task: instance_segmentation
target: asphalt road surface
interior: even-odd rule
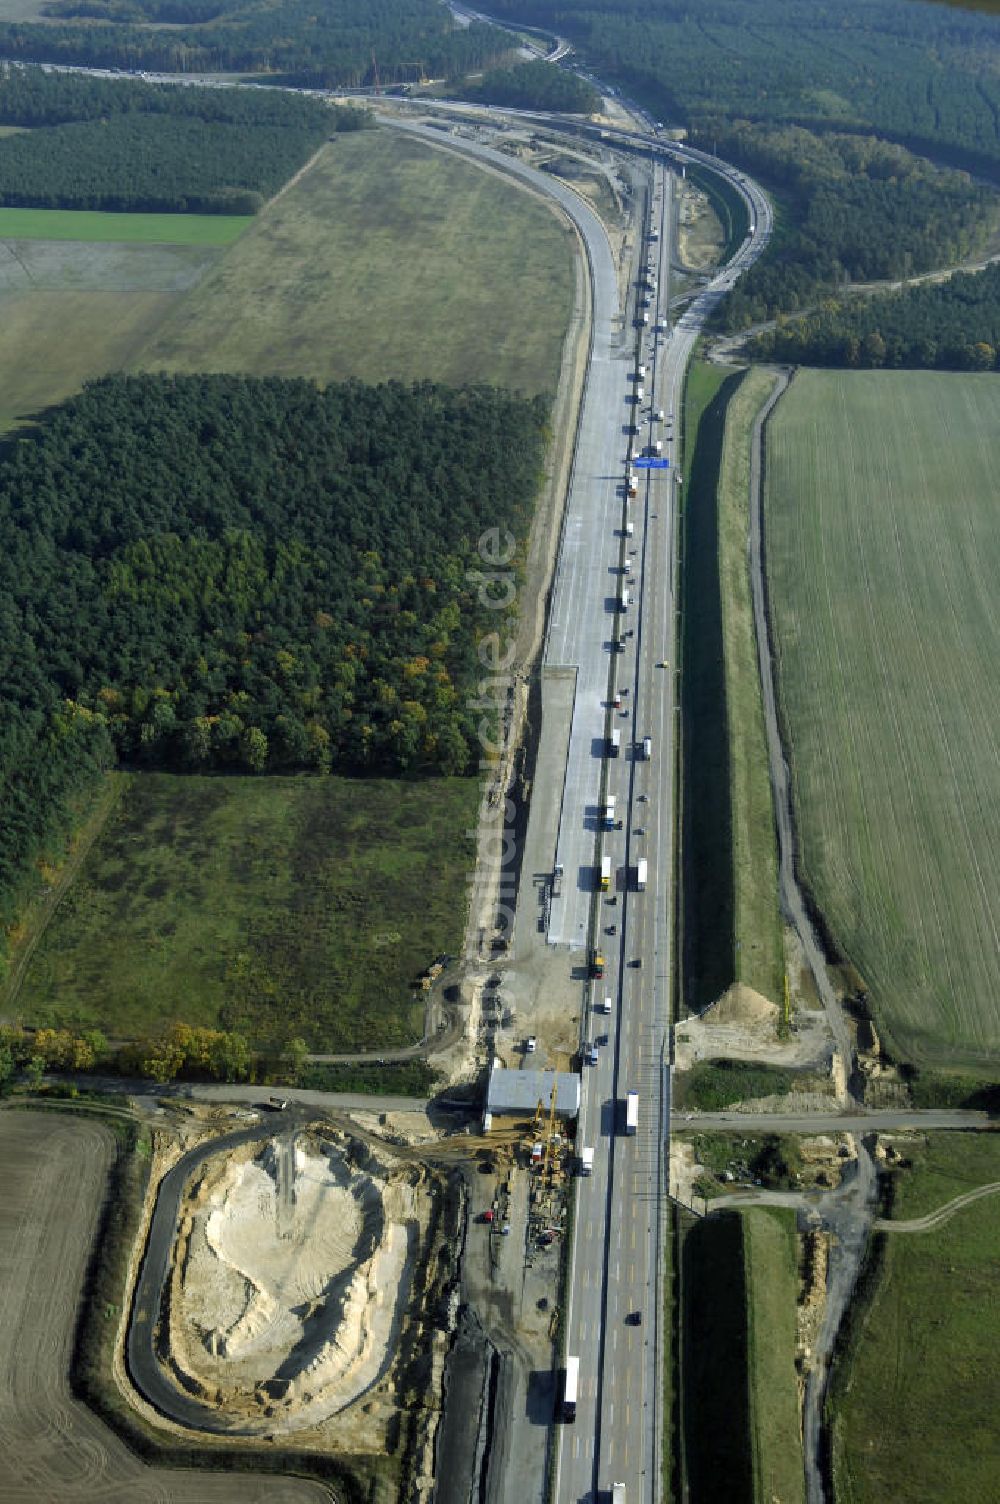
[[[672,328],[666,299],[673,234],[669,175],[660,163],[655,168],[650,224],[658,238],[645,241],[638,274],[655,276],[648,327],[640,324],[637,362],[646,366],[634,453],[647,456],[658,440],[670,468],[638,470],[638,495],[626,514],[620,490],[610,522],[598,504],[584,520],[594,606],[600,608],[605,577],[629,588],[631,601],[616,623],[626,651],[615,653],[586,626],[589,614],[582,594],[575,599],[576,634],[562,661],[578,656],[578,686],[605,683],[613,663],[612,703],[598,706],[599,732],[588,740],[589,719],[572,729],[559,844],[566,886],[589,912],[598,855],[611,857],[611,891],[599,899],[597,933],[606,964],[604,980],[592,982],[589,1038],[609,1036],[596,1065],[585,1069],[580,1141],[595,1150],[594,1176],[579,1183],[568,1316],[568,1352],[581,1360],[576,1422],[562,1426],[557,1440],[559,1498],[567,1503],[610,1493],[613,1483],[625,1483],[630,1498],[657,1501],[661,1488],[660,1284],[662,1212],[670,1104],[666,1058],[673,902],[677,525],[679,413],[687,362],[704,321],[741,269],[756,257],[770,232],[769,208],[753,189],[754,239],[696,297]],[[571,831],[586,830],[593,848],[597,818],[591,790],[605,768],[616,817],[590,858],[590,881],[565,859]],[[604,472],[623,476],[620,447],[605,467],[589,446],[591,483]],[[548,939],[579,944],[579,924],[558,926],[555,911]],[[624,1105],[629,1092],[638,1093],[638,1129],[625,1132]],[[612,725],[622,727],[620,754],[606,758],[606,731]],[[618,408],[640,382],[634,364],[618,394]],[[582,571],[572,553],[566,561],[576,591]],[[611,1014],[594,1011],[602,998],[611,998]],[[646,861],[646,883],[639,889],[639,862]],[[613,691],[621,692],[623,715],[613,707]],[[727,169],[747,194],[751,186]],[[561,556],[556,601],[563,588]],[[550,665],[557,636],[550,632]],[[570,494],[570,518],[579,499]]]

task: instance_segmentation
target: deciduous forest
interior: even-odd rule
[[[32,433],[7,444],[0,466],[0,922],[9,926],[22,874],[50,847],[98,773],[119,759],[136,766],[254,771],[291,768],[459,774],[474,764],[477,729],[492,709],[476,697],[498,659],[479,656],[482,634],[498,633],[501,654],[516,562],[504,539],[524,539],[543,462],[546,405],[483,387],[459,392],[430,385],[367,387],[354,382],[319,390],[308,381],[210,376],[181,378],[116,376],[94,383]],[[483,562],[479,540],[493,528],[501,532],[485,553],[502,562]]]
[[[483,77],[480,83],[469,86],[464,91],[469,97],[490,103],[518,108],[589,114],[600,110],[601,96],[592,85],[570,72],[539,60],[522,64],[511,68],[490,70]]]
[[[801,306],[844,281],[896,277],[954,263],[983,242],[990,212],[988,193],[961,179],[937,174],[914,154],[992,175],[1000,164],[1000,56],[995,19],[969,10],[900,0],[737,0],[586,0],[496,0],[491,12],[500,18],[543,26],[570,39],[604,76],[616,79],[666,123],[687,128],[702,145],[756,173],[779,197],[779,233],[722,309],[722,318],[731,329]]]
[[[745,168],[778,193],[788,217],[763,258],[745,273],[720,310],[720,325],[732,331],[813,302],[825,290],[849,283],[900,278],[954,264],[985,244],[996,216],[996,198],[987,188],[973,184],[965,173],[936,167],[902,147],[872,137],[831,133],[820,136],[798,127],[765,130],[741,123],[694,137],[701,146],[714,146],[722,157]]]
[[[944,282],[926,284],[868,298],[828,300],[814,314],[783,323],[752,341],[752,352],[762,358],[827,366],[1000,370],[1000,263],[978,273],[957,273]]]

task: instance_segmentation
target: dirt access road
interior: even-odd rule
[[[80,1291],[114,1152],[111,1134],[96,1122],[42,1113],[7,1110],[0,1112],[0,1348],[0,1495],[7,1504],[189,1504],[329,1504],[330,1494],[319,1484],[277,1477],[153,1469],[142,1463],[69,1391],[68,1370]]]

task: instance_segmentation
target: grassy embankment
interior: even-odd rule
[[[895,1504],[976,1504],[997,1494],[996,1414],[1000,1405],[1000,1369],[995,1358],[1000,1335],[1000,1270],[995,1253],[1000,1242],[1000,1196],[986,1198],[960,1211],[934,1231],[882,1234],[868,1297],[855,1308],[850,1335],[835,1369],[828,1410],[832,1418],[832,1455],[838,1504],[870,1504],[889,1499]],[[917,1218],[937,1209],[957,1195],[1000,1178],[1000,1144],[994,1136],[940,1134],[904,1150],[914,1165],[896,1176],[892,1219]]]
[[[725,378],[720,371],[695,365],[688,387],[685,414],[685,456],[696,424],[697,437],[686,479],[682,702],[684,730],[684,1002],[702,1008],[737,981],[780,1003],[783,993],[782,935],[777,898],[777,858],[747,564],[749,513],[749,440],[754,418],[771,386],[764,371]]]
[[[794,1357],[798,1277],[794,1213],[771,1209],[743,1209],[692,1224],[683,1239],[684,1335],[684,1448],[687,1496],[693,1504],[728,1504],[736,1498],[768,1504],[777,1497],[785,1504],[804,1498]]]
[[[440,952],[460,949],[471,850],[459,834],[474,824],[477,787],[473,780],[403,781],[145,775],[128,777],[126,790],[37,946],[15,1003],[29,1022],[99,1027],[111,1038],[134,1037],[175,1021],[239,1030],[261,1046],[300,1036],[315,1050],[338,1051],[408,1044],[421,1037],[425,994],[411,990],[412,978]]]
[[[866,983],[882,1035],[896,1057],[927,1067],[950,1067],[996,1079],[1000,1000],[996,985],[996,952],[1000,921],[1000,772],[995,751],[1000,733],[1000,601],[995,587],[1000,561],[995,479],[1000,460],[1000,381],[994,376],[924,373],[833,373],[804,371],[781,401],[768,433],[767,556],[782,709],[791,762],[803,869],[831,935]]]
[[[748,1350],[751,1453],[753,1468],[753,1499],[759,1504],[804,1504],[805,1490],[796,1373],[794,1363],[796,1344],[796,1305],[798,1293],[798,1258],[795,1212],[789,1209],[765,1208],[743,1211],[744,1271],[748,1316]]]

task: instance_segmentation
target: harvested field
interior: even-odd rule
[[[0,1113],[0,1268],[0,1495],[7,1504],[120,1504],[251,1504],[288,1504],[300,1500],[329,1500],[329,1492],[318,1484],[269,1476],[215,1474],[208,1472],[154,1470],[142,1464],[69,1390],[68,1373],[78,1301],[114,1146],[109,1132],[91,1121],[7,1110]]]
[[[311,376],[323,382],[354,377],[367,381],[427,379],[460,385],[481,380],[530,393],[555,391],[573,294],[575,240],[546,207],[502,178],[387,129],[342,137],[324,149],[304,176],[262,212],[240,242],[170,316],[136,363],[143,369]]]
[[[176,294],[160,292],[59,291],[0,294],[0,434],[41,410],[76,393],[89,380],[126,366],[159,322]],[[4,269],[0,261],[0,286]]]
[[[193,287],[220,252],[211,246],[83,243],[65,240],[0,240],[0,432],[76,392],[86,381],[130,364],[179,294]]]
[[[995,376],[924,373],[806,373],[797,375],[769,427],[767,449],[767,563],[783,717],[792,769],[803,871],[831,933],[869,989],[878,1025],[898,1059],[994,1071],[1000,1024],[996,969],[1000,935],[1000,595],[1000,524],[996,504],[996,476],[1000,461],[1000,381]]]

